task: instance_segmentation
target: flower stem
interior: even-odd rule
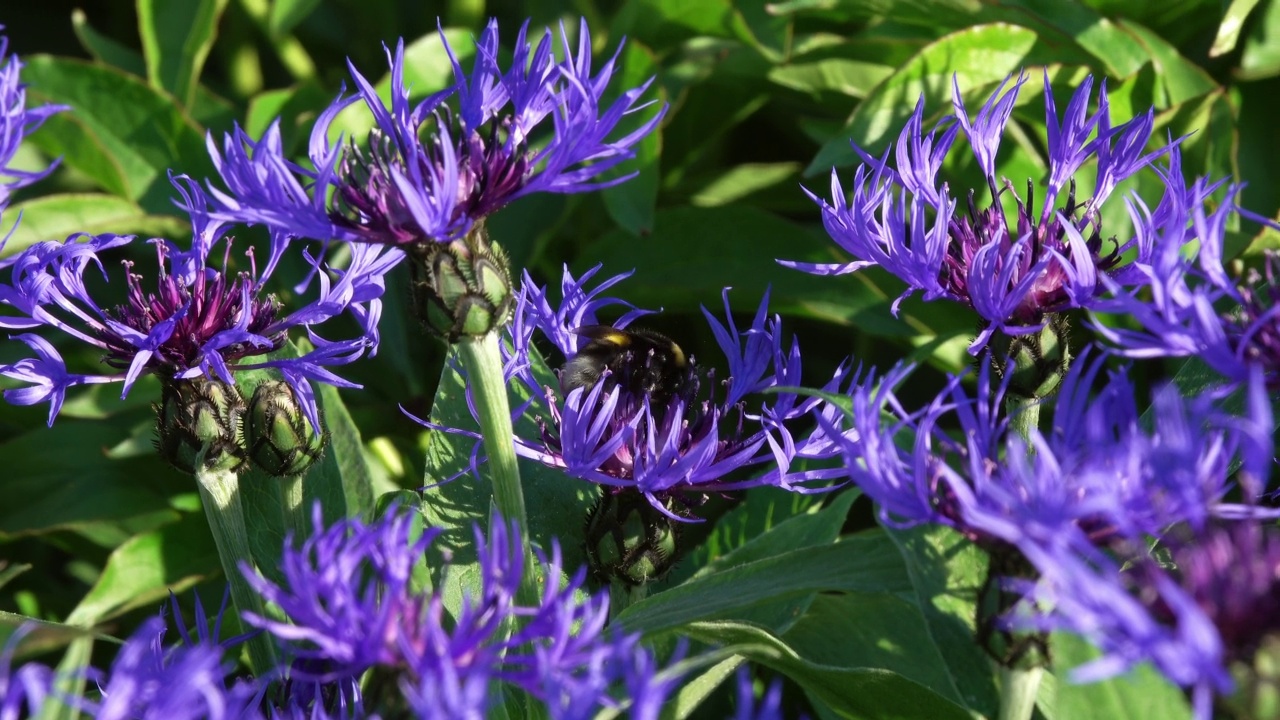
[[[226,578],[230,585],[233,601],[241,616],[247,611],[263,617],[267,616],[262,599],[251,587],[241,573],[238,564],[240,560],[252,564],[238,482],[238,475],[232,471],[207,469],[201,466],[195,472],[202,500]],[[263,677],[277,668],[277,659],[268,634],[262,633],[247,641],[253,670],[257,676]]]
[[[309,511],[305,504],[304,494],[303,475],[284,476],[279,481],[280,496],[286,530],[292,532],[293,541],[295,545],[302,543],[309,535]]]
[[[1034,712],[1037,694],[1044,671],[1043,667],[1016,668],[1001,667],[1001,690],[999,720],[1029,720]]]
[[[526,508],[516,455],[507,386],[502,371],[502,360],[497,333],[491,332],[479,337],[465,336],[457,341],[456,346],[467,375],[476,406],[488,463],[494,505],[505,522],[518,524],[521,546],[526,554],[531,555]],[[535,600],[539,597],[532,571],[534,563],[529,562],[520,594],[522,600]]]

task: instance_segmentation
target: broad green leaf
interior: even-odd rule
[[[801,656],[784,641],[759,628],[740,623],[720,622],[702,622],[689,625],[685,631],[690,638],[704,642],[725,644],[750,660],[781,672],[824,703],[841,718],[865,718],[869,720],[972,720],[972,715],[963,708],[919,684],[892,671],[880,668],[845,668],[815,662]]]
[[[883,668],[919,683],[941,696],[960,705],[965,704],[953,682],[940,650],[934,642],[918,606],[893,593],[872,593],[823,594],[816,597],[804,614],[780,637],[790,648],[807,660],[829,666],[848,668]]]
[[[1236,73],[1238,79],[1250,81],[1273,77],[1280,73],[1280,43],[1275,43],[1275,38],[1280,35],[1280,3],[1270,2],[1264,6],[1245,39],[1243,50]]]
[[[1134,23],[1122,21],[1121,26],[1136,37],[1148,49],[1161,92],[1156,99],[1156,107],[1161,108],[1176,106],[1215,90],[1218,86],[1215,80],[1202,68],[1183,57],[1176,47],[1146,28]]]
[[[243,124],[244,130],[250,137],[261,138],[273,121],[281,120],[281,131],[285,156],[290,157],[305,151],[310,129],[310,124],[324,107],[333,100],[333,95],[314,83],[305,83],[291,88],[268,91],[255,96],[251,101]]]
[[[280,38],[290,33],[292,29],[304,20],[319,4],[319,0],[276,0],[271,6],[268,18],[268,31],[272,38]]]
[[[801,164],[792,162],[778,163],[751,163],[735,166],[689,189],[691,205],[702,207],[714,207],[738,202],[757,207],[762,205],[759,196],[763,191],[776,190],[775,194],[784,196],[792,205],[805,201],[796,190],[800,180]],[[803,207],[807,211],[810,206],[806,203]]]
[[[684,681],[669,702],[670,713],[679,720],[687,719],[700,704],[724,682],[744,662],[742,657],[732,656],[704,670],[698,675]]]
[[[139,29],[147,67],[147,77],[152,87],[169,92],[186,108],[192,105],[202,68],[215,39],[219,20],[228,0],[189,0],[185,2],[167,2],[163,0],[138,0]]]
[[[804,548],[699,576],[681,585],[633,604],[620,614],[615,622],[627,631],[638,631],[650,636],[674,630],[684,631],[692,623],[714,619],[737,618],[741,612],[763,604],[803,597],[818,592],[841,590],[852,592],[902,592],[909,588],[900,559],[881,535],[850,537],[836,544]]]
[[[146,74],[146,63],[140,53],[96,31],[88,22],[87,17],[82,9],[76,8],[72,13],[72,24],[74,31],[82,46],[92,57],[101,62],[118,68],[132,75],[142,76]]]
[[[1014,25],[999,23],[968,28],[951,34],[929,45],[875,88],[867,99],[858,105],[840,134],[826,142],[806,170],[806,175],[829,171],[832,166],[847,166],[858,161],[858,155],[849,145],[851,139],[872,154],[879,154],[897,134],[923,93],[929,115],[937,116],[949,111],[953,75],[963,91],[971,92],[1002,80],[1022,67],[1037,38],[1033,31]]]
[[[50,428],[41,427],[12,439],[0,446],[0,466],[7,470],[0,478],[0,537],[43,533],[101,521],[118,521],[167,510],[170,496],[183,489],[185,480],[169,469],[155,455],[119,460],[108,459],[102,452],[128,437],[130,429],[112,421],[68,421],[64,419]],[[66,452],[66,448],[78,448],[79,452]]]
[[[994,717],[998,705],[988,657],[975,640],[976,598],[986,573],[987,559],[984,553],[957,533],[943,526],[919,526],[906,530],[890,530],[889,534],[897,545],[910,577],[917,603],[923,613],[933,640],[950,671],[951,679],[965,705],[989,717]]]
[[[1084,720],[1103,717],[1118,720],[1144,720],[1148,718],[1175,720],[1192,717],[1191,709],[1182,690],[1168,681],[1147,663],[1110,680],[1082,685],[1070,683],[1069,670],[1098,657],[1098,652],[1081,638],[1063,634],[1055,634],[1050,638],[1055,667],[1063,675],[1056,684],[1056,720]]]
[[[62,155],[66,164],[86,174],[107,191],[137,202],[146,212],[172,213],[172,190],[166,174],[170,169],[197,177],[213,176],[214,172],[204,144],[202,132],[168,97],[147,86],[140,80],[115,69],[66,58],[36,56],[29,59],[23,75],[30,101],[68,104],[76,110],[52,117],[41,131],[32,136],[32,141],[49,155]]]
[[[660,124],[634,146],[635,158],[623,163],[621,171],[638,174],[634,177],[601,193],[611,218],[620,226],[639,238],[647,235],[653,227],[660,179],[660,157],[662,150],[662,129]],[[619,69],[610,85],[617,90],[601,104],[606,107],[627,89],[640,86],[658,73],[660,66],[652,51],[637,42],[630,42],[624,47]],[[620,137],[632,132],[654,116],[657,108],[666,102],[666,94],[659,85],[655,94],[652,85],[648,94],[654,101],[655,105],[631,116],[633,120],[629,122],[625,119],[613,135]]]
[[[841,45],[798,58],[787,64],[777,66],[768,73],[769,80],[781,86],[809,94],[816,99],[820,100],[830,93],[856,98],[864,98],[893,72],[893,68],[880,63],[848,57],[841,52],[846,48]]]
[[[67,624],[88,626],[104,622],[136,608],[158,605],[172,592],[177,593],[221,571],[217,551],[203,513],[182,513],[180,520],[149,533],[134,537],[113,551],[97,582],[67,618]]]
[[[77,639],[101,639],[110,641],[115,640],[111,636],[69,623],[59,623],[0,610],[0,648],[7,647],[13,635],[21,630],[24,634],[14,654],[19,657],[47,652],[67,645]]]
[[[48,240],[61,242],[74,233],[103,234],[136,234],[146,237],[173,237],[190,234],[190,223],[174,216],[150,215],[131,200],[107,194],[58,194],[48,195],[14,205],[9,212],[21,213],[21,220],[0,253],[6,256],[11,256],[38,242]]]
[[[1228,53],[1235,49],[1241,31],[1249,15],[1258,4],[1258,0],[1232,0],[1219,25],[1213,45],[1209,51],[1209,57],[1217,57]]]

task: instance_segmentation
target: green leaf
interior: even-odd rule
[[[1182,690],[1168,681],[1149,664],[1144,664],[1124,674],[1106,681],[1083,685],[1071,683],[1065,676],[1056,685],[1056,720],[1083,720],[1102,717],[1118,720],[1144,720],[1148,718],[1175,720],[1192,717],[1191,709]],[[1064,670],[1076,667],[1097,658],[1100,653],[1081,638],[1064,634],[1053,634],[1051,644],[1055,667]]]
[[[1183,57],[1177,48],[1147,28],[1132,22],[1121,21],[1121,26],[1136,37],[1147,49],[1158,81],[1156,103],[1157,108],[1172,107],[1214,91],[1218,86],[1217,82],[1202,68]]]
[[[368,517],[374,506],[374,496],[371,471],[364,455],[364,448],[359,429],[352,419],[337,389],[324,383],[317,392],[325,424],[330,435],[329,443],[321,460],[310,469],[304,484],[308,505],[313,496],[323,501],[327,507],[333,506],[336,514],[325,513],[327,523],[342,517],[359,516]]]
[[[880,668],[847,668],[822,664],[802,657],[784,641],[759,628],[739,623],[707,622],[689,625],[685,631],[690,638],[705,642],[728,644],[741,655],[784,674],[825,704],[840,718],[865,718],[869,720],[971,720],[972,716],[968,711],[925,687],[892,671]]]
[[[88,682],[88,676],[84,671],[90,664],[94,641],[92,637],[81,637],[73,640],[55,670],[55,679],[48,696],[38,715],[36,720],[77,720],[82,717],[80,710],[60,701],[59,698],[74,698],[81,697]]]
[[[14,438],[0,446],[0,466],[7,470],[0,477],[0,539],[11,536],[43,533],[103,521],[118,521],[169,510],[169,497],[182,490],[185,481],[153,455],[117,460],[107,459],[101,450],[116,445],[128,437],[130,428],[113,421],[63,421],[50,428],[42,427]],[[66,448],[79,448],[82,452],[67,452]]]
[[[64,163],[84,173],[108,192],[137,202],[145,211],[160,214],[172,212],[172,190],[166,174],[171,169],[198,177],[213,176],[214,170],[205,147],[202,131],[167,98],[137,79],[118,70],[66,58],[36,56],[29,59],[23,73],[30,101],[67,104],[75,110],[51,117],[41,131],[32,136],[32,142],[50,155],[63,155]]]
[[[47,240],[62,241],[72,234],[82,232],[96,235],[106,233],[172,237],[190,233],[190,223],[173,216],[150,215],[132,201],[112,195],[100,194],[55,194],[41,197],[14,205],[12,210],[21,213],[21,220],[0,254],[7,257],[16,254],[38,242]]]
[[[178,522],[169,524],[155,531],[134,537],[113,551],[96,583],[67,618],[68,624],[89,626],[117,617],[133,609],[160,604],[172,592],[177,593],[221,571],[216,548],[203,513],[183,513]]]
[[[1214,42],[1209,51],[1209,57],[1217,57],[1228,53],[1235,49],[1241,31],[1249,15],[1258,4],[1258,0],[1232,0],[1219,25]]]
[[[87,17],[82,9],[77,8],[72,11],[72,23],[73,29],[82,46],[92,57],[101,62],[118,68],[130,74],[141,76],[146,74],[146,64],[141,54],[109,37],[97,32],[88,22]]]
[[[83,627],[79,627],[68,623],[59,623],[0,610],[0,647],[6,647],[15,633],[22,629],[24,634],[15,654],[19,657],[43,653],[65,646],[79,638],[113,640],[111,636]]]
[[[819,594],[807,610],[781,638],[789,647],[806,660],[824,665],[845,668],[879,668],[892,671],[926,687],[935,693],[959,705],[965,704],[952,681],[945,660],[929,632],[918,605],[891,593]]]
[[[668,707],[673,717],[679,720],[684,720],[726,680],[743,661],[741,657],[733,656],[719,662],[703,671],[698,675],[683,682],[669,702]]]
[[[662,147],[662,129],[659,125],[634,147],[635,158],[622,164],[621,172],[634,172],[638,175],[621,184],[601,191],[609,216],[620,226],[636,236],[646,236],[653,226],[660,180],[660,158]],[[624,48],[617,76],[611,82],[611,87],[618,89],[605,103],[610,103],[627,88],[637,87],[659,73],[660,66],[652,51],[637,42],[628,42]],[[657,107],[666,102],[666,93],[660,86],[655,94],[651,87],[648,96],[653,98],[655,106],[633,116],[629,123],[625,118],[614,134],[619,137],[633,131],[652,117]]]
[[[3,587],[15,578],[31,569],[33,565],[18,563],[12,565],[0,564],[0,589],[3,589]]]
[[[875,88],[865,101],[859,104],[838,136],[827,141],[805,171],[807,176],[857,162],[859,156],[850,146],[851,139],[873,155],[879,154],[896,135],[923,93],[926,107],[936,117],[949,111],[953,74],[963,91],[974,92],[987,85],[999,82],[1022,67],[1037,38],[1033,31],[1014,25],[999,23],[968,28],[948,35],[929,45]]]
[[[907,530],[890,530],[889,535],[897,545],[910,577],[916,601],[923,613],[931,635],[950,671],[951,679],[965,705],[989,717],[995,717],[998,702],[987,656],[975,641],[976,597],[986,575],[987,561],[986,554],[950,528],[936,526],[918,526]]]
[[[711,619],[738,618],[740,613],[762,604],[804,597],[813,593],[837,590],[852,592],[906,592],[910,586],[891,543],[877,533],[845,539],[836,544],[803,548],[699,576],[681,585],[633,604],[620,614],[615,622],[624,630],[642,632],[650,636],[674,630],[684,630],[692,623]]]
[[[277,0],[272,3],[268,17],[267,27],[272,38],[280,38],[290,33],[292,29],[308,17],[319,4],[320,0]]]
[[[1280,72],[1280,45],[1274,41],[1280,32],[1280,3],[1268,2],[1260,15],[1253,24],[1246,39],[1236,74],[1237,79],[1244,81],[1252,81],[1277,76]]]
[[[168,2],[164,0],[138,0],[139,27],[147,68],[147,78],[153,88],[170,92],[184,107],[192,106],[201,70],[215,39],[219,19],[227,4],[227,0],[189,0],[185,2]]]

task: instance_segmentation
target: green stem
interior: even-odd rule
[[[487,455],[493,498],[499,512],[506,521],[519,523],[522,547],[529,547],[525,504],[515,450],[506,383],[502,371],[502,360],[496,333],[488,333],[480,338],[465,337],[456,344],[466,372],[477,408],[485,450]]]
[[[1001,667],[1001,690],[999,720],[1029,720],[1034,712],[1037,694],[1044,671],[1044,667],[1016,668]]]
[[[526,555],[526,571],[518,595],[521,604],[536,604],[540,598],[534,573],[535,563],[528,533],[526,508],[516,455],[507,388],[502,369],[503,364],[497,332],[491,332],[479,337],[464,336],[456,344],[476,406],[485,449],[487,455],[494,507],[505,523],[517,523],[521,547]]]
[[[291,531],[293,536],[293,543],[298,546],[309,536],[310,532],[309,508],[305,502],[303,475],[285,476],[279,480],[280,495],[286,530]]]
[[[644,584],[635,586],[630,586],[617,582],[611,582],[610,587],[610,617],[611,621],[624,611],[628,607],[646,598],[648,593],[648,586]]]
[[[267,614],[262,599],[253,589],[241,573],[238,563],[243,561],[252,565],[252,560],[239,490],[237,473],[230,471],[201,468],[195,473],[202,500],[226,578],[230,585],[233,602],[240,615],[249,612],[265,618]],[[277,667],[277,659],[269,634],[262,633],[247,642],[255,675],[264,676]]]

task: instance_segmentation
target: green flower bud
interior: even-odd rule
[[[616,580],[628,586],[639,586],[662,577],[674,566],[681,523],[660,512],[641,494],[632,490],[606,491],[588,515],[586,533],[588,564],[594,576],[602,582]],[[668,509],[678,513],[669,501]]]
[[[1045,398],[1057,389],[1068,369],[1070,360],[1069,347],[1069,325],[1066,317],[1058,312],[1045,316],[1045,326],[1039,333],[1011,336],[998,333],[992,338],[993,362],[992,368],[1002,380],[1007,370],[1011,374],[1008,389],[1009,395],[1035,400]],[[1011,369],[1007,366],[1008,359],[1014,363]]]
[[[163,382],[160,402],[152,406],[157,414],[157,450],[170,464],[181,471],[194,475],[199,467],[216,471],[240,471],[247,458],[240,431],[241,419],[245,410],[245,401],[235,386],[216,379],[195,378],[187,380],[177,379]]]
[[[514,305],[509,260],[499,245],[490,242],[483,222],[476,224],[465,238],[448,243],[419,243],[408,246],[412,276],[412,287],[415,312],[428,329],[452,343],[464,336],[480,337],[504,325],[510,318]]]
[[[1280,638],[1273,634],[1267,634],[1262,637],[1251,661],[1238,660],[1231,663],[1229,669],[1235,682],[1235,692],[1223,699],[1225,707],[1231,710],[1229,717],[1253,720],[1280,718]]]
[[[262,470],[271,476],[280,477],[301,475],[321,457],[327,440],[327,432],[314,432],[299,406],[292,388],[286,382],[271,380],[258,385],[250,401],[248,410],[244,418],[244,436],[249,458]]]

